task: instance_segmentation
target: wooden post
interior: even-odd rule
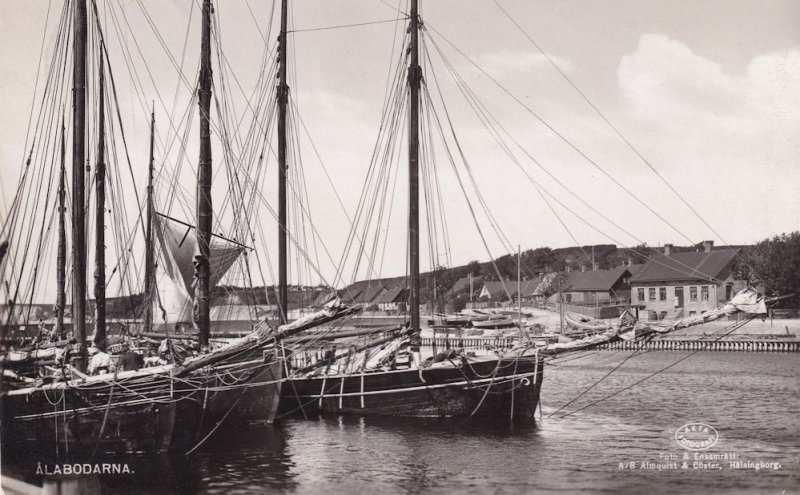
[[[58,223],[57,271],[56,276],[57,285],[56,308],[56,335],[58,340],[64,339],[66,336],[64,325],[64,318],[66,303],[66,222],[65,216],[66,210],[66,169],[65,160],[66,156],[65,139],[65,130],[62,117],[61,150],[61,156],[60,175],[58,195],[59,206]]]
[[[85,371],[87,354],[86,343],[86,277],[87,273],[86,258],[87,254],[85,232],[85,134],[86,108],[86,66],[87,44],[87,15],[86,0],[76,0],[73,13],[73,134],[72,179],[72,235],[73,239],[72,260],[73,285],[72,298],[72,322],[77,354],[75,365],[79,371]]]
[[[411,0],[410,13],[410,64],[408,70],[408,82],[410,93],[408,152],[409,170],[409,216],[408,220],[409,238],[410,303],[411,347],[412,352],[419,353],[420,341],[420,285],[419,262],[419,108],[421,76],[421,69],[418,62],[418,33],[419,29],[418,6],[418,0]]]
[[[197,192],[197,238],[199,254],[195,259],[197,284],[195,299],[195,312],[194,319],[199,331],[199,340],[202,347],[207,346],[210,332],[210,245],[213,214],[211,194],[212,166],[212,152],[210,138],[210,107],[212,92],[211,44],[210,33],[212,8],[211,0],[204,0],[202,15],[201,46],[201,60],[199,82],[200,132],[200,149]]]
[[[279,38],[279,67],[278,71],[279,83],[277,89],[278,117],[278,157],[279,161],[278,172],[279,199],[278,208],[279,226],[278,230],[279,248],[279,286],[278,302],[279,320],[281,324],[287,323],[288,307],[288,273],[287,234],[288,228],[287,195],[286,191],[288,170],[287,159],[287,146],[286,125],[289,88],[287,84],[287,46],[288,42],[287,29],[287,0],[282,0],[281,13],[281,26]]]
[[[105,266],[105,178],[106,173],[105,154],[105,136],[104,62],[102,43],[99,58],[98,118],[98,131],[97,152],[95,172],[96,209],[95,226],[96,230],[95,243],[95,272],[94,279],[95,309],[95,323],[94,344],[100,351],[105,351],[107,338],[106,315]]]
[[[152,332],[153,314],[154,264],[154,251],[152,225],[154,211],[153,186],[154,164],[154,131],[155,119],[153,110],[151,114],[150,139],[150,149],[148,170],[145,241],[146,241],[145,262],[144,299],[144,324],[145,332]]]

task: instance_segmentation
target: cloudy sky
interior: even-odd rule
[[[515,151],[528,175],[585,221],[552,202],[557,218],[519,167],[511,162],[469,109],[434,53],[432,69],[443,82],[447,107],[487,205],[511,245],[526,247],[603,243],[656,245],[713,239],[718,243],[751,243],[772,235],[797,229],[800,224],[800,3],[793,1],[542,1],[498,0],[502,7],[570,80],[711,227],[706,226],[622,140],[492,0],[422,0],[422,14],[431,43],[435,42],[488,110],[526,151]],[[396,19],[407,3],[395,0],[291,0],[292,95],[348,215],[353,215],[378,131],[388,71],[400,52],[394,45],[402,29],[392,22],[314,31],[307,29]],[[183,61],[183,79],[196,81],[199,39],[199,5],[188,1],[112,0],[98,2],[115,71],[130,152],[142,167],[134,172],[141,191],[147,154],[148,102],[155,101],[161,146],[169,140],[168,122],[178,123],[190,96],[170,58]],[[21,166],[40,50],[51,53],[61,2],[6,0],[0,24],[0,115],[0,172],[4,207],[11,201]],[[236,81],[228,80],[230,95],[247,123],[246,95],[253,95],[273,4],[271,0],[217,1],[223,52]],[[307,139],[300,143],[310,200],[306,206],[332,258],[338,261],[347,239],[348,220]],[[423,266],[488,258],[455,179],[441,163],[450,254],[423,252]],[[397,187],[381,273],[400,276],[405,268],[404,187]],[[477,215],[493,257],[508,252],[481,214]],[[586,207],[524,155],[529,154],[575,194],[625,230],[618,229]],[[196,164],[196,139],[190,137],[182,180],[192,192],[190,174]],[[330,282],[336,265],[320,252],[320,270]],[[267,232],[274,233],[274,219],[266,213],[260,220]],[[142,82],[140,95],[134,88],[131,65]],[[122,42],[133,48],[130,61],[123,56]],[[264,197],[274,197],[271,182],[264,186]],[[275,26],[265,43],[275,48]],[[215,202],[223,202],[224,191],[215,191]],[[114,30],[114,15],[125,28]],[[49,70],[46,55],[40,72]],[[191,221],[180,209],[171,212]],[[272,260],[274,248],[263,256]]]

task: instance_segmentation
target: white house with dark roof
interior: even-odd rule
[[[639,316],[652,319],[677,318],[699,314],[717,307],[719,303],[726,301],[732,296],[735,281],[732,275],[734,261],[740,249],[713,249],[713,241],[706,241],[702,252],[672,252],[672,245],[666,244],[663,253],[652,253],[650,259],[639,272],[631,277],[631,303],[646,311],[646,315]]]

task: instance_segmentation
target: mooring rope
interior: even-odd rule
[[[704,350],[710,344],[718,341],[757,317],[757,315],[751,315],[745,319],[731,326],[729,330],[715,339],[709,341],[699,349],[692,352],[680,359],[621,389],[575,410],[561,416],[562,419],[584,410],[628,390],[659,374],[671,368]]]

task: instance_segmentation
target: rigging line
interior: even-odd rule
[[[396,19],[390,19],[357,23],[350,24],[336,25],[322,27],[288,30],[287,33],[291,33],[308,32],[328,30],[344,28],[356,27],[370,25],[387,23],[391,22],[395,22],[399,19],[395,18]]]
[[[479,203],[491,226],[500,241],[509,252],[513,251],[512,245],[500,227],[497,221],[494,217],[481,193],[460,143],[448,110],[445,104],[444,98],[435,71],[431,70],[433,77],[434,85],[438,92],[439,99],[442,105],[452,138],[470,182],[474,190]],[[423,89],[438,126],[446,152],[450,155],[450,148],[446,143],[444,132],[434,105],[426,79],[423,79]],[[454,172],[458,175],[455,163],[450,156],[451,163],[454,168]],[[511,295],[503,283],[505,290],[510,300]],[[424,51],[429,61],[430,55],[426,48]],[[500,280],[503,281],[498,269],[497,273]],[[477,217],[474,216],[477,227]],[[487,247],[487,254],[491,255]]]
[[[600,110],[588,97],[566,74],[544,50],[540,46],[500,4],[497,0],[492,0],[502,12],[533,45],[568,83],[617,135],[650,169],[703,223],[707,227],[724,243],[729,244],[700,214],[666,179],[642,154]]]
[[[491,127],[487,127],[494,138],[535,187],[541,187],[543,191],[554,201],[582,222],[597,232],[623,247],[628,249],[650,261],[666,267],[670,266],[654,258],[633,249],[592,224],[565,204],[545,188],[538,184],[528,171],[524,169],[521,165],[513,156],[510,151],[502,140]],[[490,119],[489,125],[496,125],[532,160],[539,166],[538,162],[529,154],[522,147],[485,107],[469,88],[465,86],[470,95],[468,101],[472,107],[471,98],[478,105],[472,109],[483,119]],[[715,282],[723,282],[699,271],[695,268],[688,265],[673,258],[672,261],[683,267],[677,269],[686,274],[694,276],[699,275],[703,278]],[[554,178],[562,187],[580,200],[584,204],[610,223],[639,242],[643,242],[642,241],[617,225],[579,197],[567,187]],[[447,67],[450,63],[439,49],[439,53]],[[552,177],[554,177],[546,169],[542,169]],[[434,40],[430,38],[434,45],[437,46]],[[488,125],[484,122],[484,126]]]
[[[707,348],[709,344],[720,340],[751,321],[759,315],[752,314],[745,319],[733,325],[729,331],[721,335],[716,339],[708,341],[703,347],[692,352],[680,359],[648,375],[643,378],[608,395],[590,403],[580,408],[561,416],[562,419],[577,413],[624,392],[665,371],[684,361]]]
[[[479,103],[476,96],[467,88],[462,87],[463,81],[458,76],[454,69],[440,51],[434,40],[432,40],[434,45],[438,52],[445,62],[445,66],[449,69],[457,84],[480,120],[487,129],[498,144],[505,152],[508,156],[529,178],[540,196],[565,230],[570,236],[587,260],[592,261],[579,242],[558,213],[544,195],[539,186],[523,168],[506,144],[499,136],[492,126],[491,120],[497,121],[488,112],[485,108],[478,107],[476,108],[470,100],[470,96],[474,100]],[[434,72],[434,80],[438,89],[439,88],[438,81]],[[426,49],[426,55],[430,62],[430,55]],[[469,94],[464,92],[465,88]],[[490,120],[486,116],[493,118]]]
[[[427,22],[424,26],[425,29],[429,28],[438,35],[455,50],[504,92],[521,106],[537,120],[551,131],[563,142],[571,148],[579,155],[595,168],[608,178],[621,189],[661,220],[673,230],[692,244],[697,244],[665,218],[646,203],[633,192],[601,167],[598,163],[591,158],[556,129],[528,106],[524,102],[511,92],[451,42],[440,32]]]
[[[471,89],[457,72],[433,38],[430,39],[440,57],[448,68],[452,76],[457,79],[459,86],[466,92],[465,96],[474,101],[474,105],[473,109],[477,114],[479,111],[504,133],[520,150],[524,154],[539,168],[543,171],[560,186],[577,200],[610,224],[641,244],[645,242],[622,227],[587,202],[578,194],[571,189],[545,167],[523,147],[521,143],[513,137],[509,131],[491,114],[486,106]]]
[[[391,5],[384,0],[377,0],[381,3],[400,14],[401,14],[407,18],[409,17],[409,16],[408,12],[401,10],[398,8]]]
[[[480,204],[492,227],[501,243],[503,243],[506,250],[510,252],[514,252],[513,245],[502,230],[499,224],[489,208],[487,203],[477,184],[470,165],[462,149],[443,96],[436,73],[433,69],[432,63],[429,67],[425,67],[432,74],[445,115],[447,117],[448,123],[453,140],[461,156],[461,160]],[[427,37],[423,37],[423,50],[428,61],[430,62],[430,54],[424,41]],[[422,79],[427,91],[427,79]],[[434,109],[434,114],[436,114],[435,106]]]
[[[64,3],[54,42],[54,47],[42,97],[42,102],[38,112],[34,112],[35,104],[37,100],[36,95],[40,67],[37,68],[37,79],[31,103],[31,107],[22,158],[25,170],[20,176],[15,196],[11,204],[10,208],[6,209],[8,216],[3,220],[0,233],[14,230],[14,213],[19,207],[22,192],[36,142],[35,136],[42,120],[42,115],[47,104],[50,85],[53,77],[58,78],[60,65],[59,46],[65,43],[70,31],[71,23],[67,22],[69,14],[68,3]],[[26,152],[30,138],[30,129],[34,113],[37,113],[36,122],[33,132],[34,136],[31,145],[30,152]],[[69,55],[65,49],[64,60]],[[40,49],[44,50],[44,40]],[[42,54],[40,53],[39,67],[40,66]],[[3,199],[5,205],[5,195]],[[25,160],[26,153],[28,156]]]
[[[490,259],[492,265],[499,280],[503,279],[501,274],[489,247],[483,231],[480,227],[477,217],[471,202],[469,199],[466,188],[460,175],[457,170],[456,164],[445,141],[443,129],[437,113],[434,111],[433,113],[437,127],[446,151],[447,155],[467,204],[469,210],[482,242]],[[426,84],[424,87],[424,94],[432,106],[431,98]],[[503,283],[503,287],[509,299],[512,299],[511,294]],[[455,146],[459,146],[458,140]]]
[[[547,416],[549,418],[572,404],[578,400],[613,373],[621,367],[628,361],[634,357],[647,351],[642,351],[640,342],[637,349],[622,360],[610,370],[590,385],[579,394],[558,408]]]
[[[31,102],[26,132],[26,138],[23,147],[23,162],[25,159],[25,153],[30,135],[31,124],[33,120],[35,101],[39,83],[42,61],[46,39],[47,29],[49,23],[50,13],[52,2],[48,1],[45,23],[43,29],[39,55],[37,64],[37,68],[34,87]],[[0,176],[0,198],[2,198],[2,206],[4,211],[7,211],[6,197],[4,193],[4,189],[2,180],[2,176]]]

